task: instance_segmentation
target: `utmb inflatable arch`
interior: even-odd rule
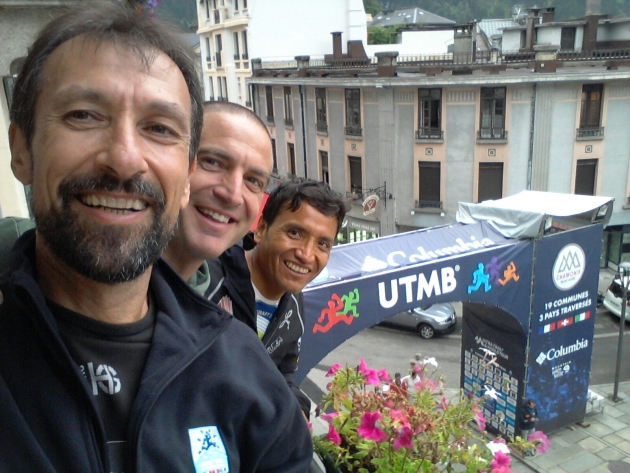
[[[301,381],[316,364],[348,338],[394,314],[422,305],[453,301],[463,301],[461,388],[480,396],[491,389],[497,392],[496,400],[489,397],[484,406],[488,429],[509,436],[519,435],[518,418],[525,399],[536,399],[540,420],[536,427],[549,432],[582,420],[585,412],[591,362],[603,225],[607,222],[612,211],[612,199],[527,191],[508,198],[479,204],[460,204],[457,224],[427,229],[335,247],[328,265],[320,277],[305,289],[306,323],[296,380]]]

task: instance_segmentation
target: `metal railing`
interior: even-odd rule
[[[345,131],[345,135],[350,136],[362,136],[362,129],[360,126],[352,125],[348,125],[350,126],[345,126],[344,131]]]
[[[291,118],[285,118],[284,120],[285,126],[292,127],[294,126],[293,119]]]
[[[359,192],[361,191],[357,189],[353,191],[346,191],[346,198],[349,200],[354,200],[352,201],[360,200],[362,197],[362,192]]]
[[[416,130],[416,139],[443,139],[443,131],[438,128],[430,128],[427,127]]]
[[[416,200],[415,203],[415,208],[420,209],[425,209],[429,208],[436,209],[442,209],[442,207],[443,203],[441,201],[421,200]]]
[[[503,128],[483,128],[477,132],[477,139],[482,140],[507,140],[507,131]]]
[[[576,131],[576,137],[579,138],[591,138],[589,137],[598,138],[604,136],[604,127],[587,127],[583,128],[578,128]]]
[[[274,124],[275,122],[274,115],[268,115],[267,114],[266,119],[269,124]]]
[[[328,126],[326,122],[317,122],[316,125],[316,130],[319,132],[328,132]]]

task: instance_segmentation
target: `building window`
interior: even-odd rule
[[[238,61],[239,60],[240,60],[239,38],[239,34],[236,32],[233,33],[234,49],[234,59]]]
[[[576,28],[574,27],[563,27],[561,30],[561,35],[560,50],[574,50],[575,46]]]
[[[360,198],[362,191],[363,187],[362,174],[362,161],[361,157],[352,156],[348,156],[348,160],[350,181],[350,194],[356,198]]]
[[[278,172],[277,157],[276,140],[275,139],[271,139],[272,154],[273,160],[273,167],[272,172],[277,174]]]
[[[443,139],[443,133],[441,127],[441,99],[442,91],[439,87],[432,89],[419,89],[418,95],[419,99],[418,116],[418,129],[416,135],[417,139]]]
[[[351,136],[362,136],[361,119],[360,89],[356,88],[357,89],[345,89],[346,120],[345,134]]]
[[[293,117],[292,104],[291,87],[286,87],[285,85],[284,90],[284,117],[285,125],[289,127],[293,127]]]
[[[577,131],[577,138],[601,138],[604,134],[604,130],[601,126],[601,112],[603,88],[603,84],[584,84],[582,88],[582,95],[580,119],[580,127]]]
[[[210,0],[207,0],[206,3],[206,19],[209,20],[210,18]]]
[[[239,2],[238,0],[234,0],[234,11],[238,11],[239,9]]]
[[[206,49],[206,60],[208,64],[209,67],[211,67],[211,54],[210,37],[206,37],[205,39]]]
[[[442,208],[441,196],[440,192],[441,188],[441,163],[432,161],[418,161],[419,182],[419,199],[416,203],[416,208]]]
[[[321,171],[320,176],[320,181],[330,185],[329,170],[329,163],[328,152],[319,150],[320,162],[320,167]]]
[[[242,38],[242,57],[243,61],[248,59],[248,51],[247,36],[247,32],[243,31],[241,36]]]
[[[208,79],[208,99],[209,101],[213,101],[214,99],[214,90],[213,79],[214,78],[210,77]]]
[[[216,54],[216,66],[218,67],[222,67],[222,41],[221,34],[217,34],[215,37],[216,51],[215,56]]]
[[[273,91],[272,86],[267,86],[265,87],[266,99],[267,121],[272,124],[274,123],[274,116],[273,95]]]
[[[326,88],[315,88],[316,106],[316,127],[317,131],[324,132],[328,132],[327,119]]]
[[[503,196],[503,163],[479,163],[478,197],[476,202],[482,202],[486,200],[492,200],[501,199]]]
[[[248,8],[247,0],[242,0],[243,6],[243,10],[247,10]]]
[[[575,194],[596,196],[596,180],[598,159],[584,159],[582,160],[577,160],[575,186]]]
[[[487,88],[481,87],[481,105],[480,130],[477,137],[482,140],[487,139],[494,139],[503,140],[507,139],[507,133],[505,129],[506,87]]]
[[[220,75],[218,78],[217,76],[218,92],[218,96],[217,100],[222,101],[228,101],[227,79],[225,76],[221,77]]]
[[[288,159],[289,175],[292,176],[296,176],[297,174],[296,162],[295,151],[295,145],[292,143],[288,143]]]

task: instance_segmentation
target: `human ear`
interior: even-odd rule
[[[33,169],[32,162],[32,156],[21,128],[20,130],[15,123],[11,123],[9,130],[9,143],[12,157],[11,160],[11,167],[15,176],[22,184],[27,185],[32,184],[32,173]]]

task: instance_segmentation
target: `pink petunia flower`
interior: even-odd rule
[[[381,383],[377,370],[369,369],[367,369],[365,374],[366,378],[365,383],[369,385],[380,386]]]
[[[331,413],[327,413],[320,415],[320,418],[326,422],[331,423],[333,418],[340,416],[338,412],[333,412]]]
[[[440,401],[439,406],[441,409],[445,410],[447,409],[449,405],[448,404],[448,400],[443,396]]]
[[[535,443],[537,452],[542,453],[547,452],[550,446],[550,442],[547,436],[541,431],[536,431],[528,436],[528,441],[531,441]]]
[[[384,382],[390,382],[391,380],[391,379],[386,369],[382,369],[378,371],[378,375],[380,379]]]
[[[359,372],[364,375],[367,375],[368,368],[366,363],[365,362],[364,358],[360,358],[358,368]]]
[[[480,430],[483,431],[486,429],[486,420],[481,411],[479,410],[475,410],[475,421],[477,424]]]
[[[338,370],[342,368],[342,365],[338,363],[336,363],[332,365],[325,376],[328,377],[332,377]]]
[[[329,431],[326,437],[326,440],[328,440],[337,445],[340,445],[341,441],[341,438],[338,432],[332,424],[330,425],[329,426]]]
[[[393,443],[393,450],[397,451],[404,447],[405,448],[413,449],[412,436],[413,434],[411,428],[407,426],[400,428],[396,432],[396,437]]]
[[[377,442],[384,442],[388,437],[386,432],[377,427],[376,423],[383,417],[379,412],[365,412],[361,418],[361,424],[357,431],[363,438]]]
[[[437,386],[437,382],[429,378],[426,378],[416,383],[415,386],[417,390],[421,390],[426,389],[430,392],[433,392]]]
[[[503,452],[499,451],[494,455],[493,459],[490,463],[490,467],[493,468],[493,473],[495,469],[500,469],[505,467],[509,467],[511,463],[511,458]]]
[[[390,415],[393,421],[398,422],[400,425],[405,426],[409,426],[409,422],[408,417],[404,412],[394,409],[390,411]]]

